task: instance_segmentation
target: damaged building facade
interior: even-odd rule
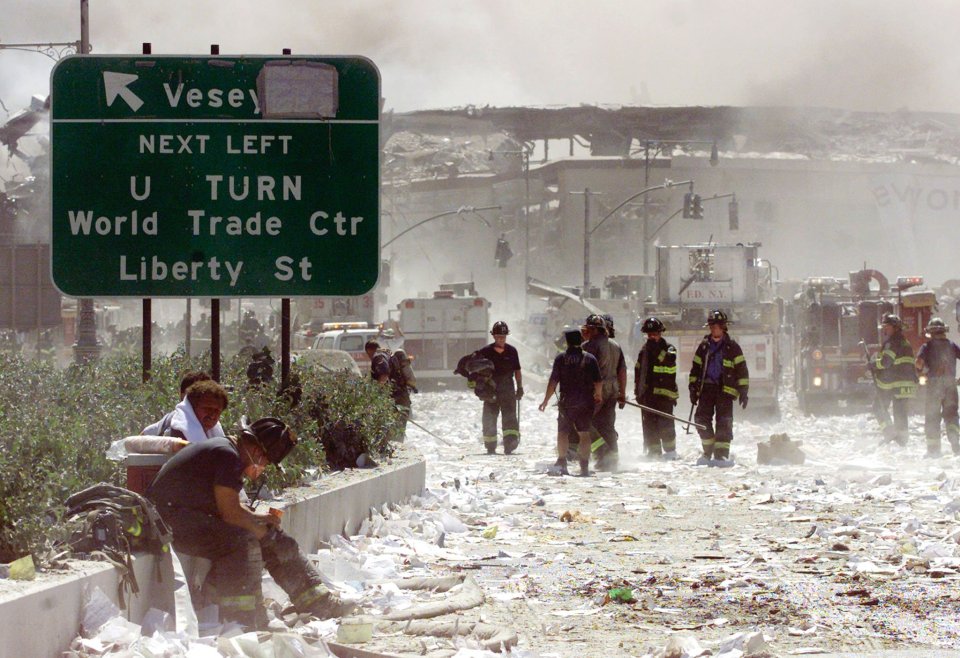
[[[419,221],[458,208],[501,206],[478,217],[469,210],[438,220],[393,242],[384,252],[400,290],[432,290],[437,283],[471,278],[502,312],[520,304],[525,275],[559,286],[582,287],[586,277],[594,295],[628,275],[653,275],[655,244],[757,243],[780,279],[845,275],[866,265],[894,276],[920,274],[933,286],[960,277],[950,251],[935,246],[960,240],[960,116],[910,113],[863,113],[821,109],[753,108],[470,108],[384,116],[383,216],[382,243]],[[680,185],[639,196],[614,212],[618,205],[648,187],[689,180],[702,200],[703,219],[687,219],[680,214],[689,185]],[[516,256],[505,263],[495,261],[495,245],[502,234]],[[589,271],[584,273],[585,233],[589,233]],[[733,194],[737,208],[728,207]]]

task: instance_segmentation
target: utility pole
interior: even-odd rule
[[[77,340],[73,347],[75,362],[79,364],[86,363],[97,359],[100,354],[100,346],[97,339],[96,330],[94,299],[90,298],[81,298],[78,305]],[[88,0],[80,0],[80,34],[79,55],[86,55],[90,53]],[[144,331],[148,331],[145,326]]]
[[[589,188],[585,188],[583,192],[569,192],[573,195],[578,195],[582,194],[584,197],[584,248],[583,265],[584,269],[583,280],[583,289],[581,295],[585,298],[589,297],[590,275],[590,236],[592,232],[590,225],[590,196],[600,194],[591,192]]]

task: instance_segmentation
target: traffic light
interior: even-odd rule
[[[500,268],[505,268],[510,258],[512,257],[513,253],[509,245],[503,235],[497,241],[495,252],[495,258]]]
[[[729,229],[732,230],[738,230],[739,226],[739,206],[735,197],[728,203]]]
[[[692,203],[692,219],[703,219],[703,210],[702,201],[700,196],[694,193]]]

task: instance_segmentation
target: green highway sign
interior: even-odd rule
[[[51,84],[52,279],[62,293],[73,296],[190,297],[362,295],[375,285],[379,271],[379,72],[371,61],[360,57],[226,56],[84,56],[65,57],[53,70]]]

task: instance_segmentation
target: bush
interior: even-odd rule
[[[177,400],[180,374],[186,370],[209,369],[209,359],[187,357],[181,352],[153,358],[150,382],[143,383],[139,355],[104,358],[92,364],[61,370],[45,362],[24,360],[19,354],[0,353],[0,562],[8,562],[30,551],[38,560],[53,541],[63,535],[59,520],[67,496],[100,481],[125,485],[125,471],[104,456],[111,441],[134,434],[169,411]],[[319,475],[325,461],[319,437],[325,424],[340,422],[357,428],[369,452],[382,455],[391,452],[388,439],[398,420],[392,402],[375,383],[340,373],[328,373],[306,366],[293,373],[302,391],[299,404],[291,404],[291,396],[278,396],[277,383],[249,386],[245,371],[248,362],[236,358],[223,364],[221,381],[230,389],[230,405],[220,420],[227,434],[235,434],[242,414],[253,420],[262,416],[278,416],[299,435],[298,446],[284,462],[286,474],[269,468],[268,485],[274,488],[302,483]]]

